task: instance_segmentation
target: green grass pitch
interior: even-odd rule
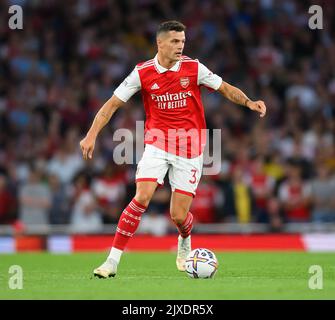
[[[210,299],[218,300],[235,299],[335,299],[335,255],[328,253],[278,252],[228,252],[216,252],[219,262],[219,269],[214,279],[191,279],[184,273],[178,272],[175,266],[175,254],[167,252],[156,252],[152,253],[142,252],[129,252],[124,254],[120,264],[117,277],[108,279],[98,279],[92,277],[92,270],[104,261],[106,254],[98,253],[79,253],[64,255],[41,253],[28,253],[4,255],[0,255],[0,299],[114,299],[118,300],[159,299],[199,299],[203,300]],[[311,290],[308,286],[309,280],[313,275],[308,272],[311,265],[321,265],[323,272],[323,290]],[[19,265],[23,271],[23,289],[9,289],[9,282],[12,275],[8,269],[13,265]]]

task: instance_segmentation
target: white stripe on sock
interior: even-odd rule
[[[141,218],[140,216],[136,216],[130,213],[129,213],[125,208],[123,212],[130,217],[136,220],[139,220],[140,222]]]
[[[126,236],[131,237],[133,236],[133,233],[128,232],[121,229],[117,227],[116,231]]]
[[[135,211],[143,213],[145,212],[145,209],[143,209],[139,207],[132,202],[129,203],[130,208],[134,210]]]

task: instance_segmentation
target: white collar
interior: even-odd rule
[[[154,63],[156,68],[159,73],[163,73],[167,71],[171,71],[176,72],[179,70],[180,66],[181,60],[177,61],[170,69],[168,69],[160,65],[158,61],[157,54],[156,55],[154,58]]]

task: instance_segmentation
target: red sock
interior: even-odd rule
[[[185,238],[189,236],[193,227],[193,216],[191,212],[188,212],[186,218],[182,224],[175,224],[178,230],[181,237]]]
[[[137,229],[141,219],[141,215],[146,211],[146,207],[142,205],[133,198],[132,200],[124,210],[120,216],[117,228],[113,242],[112,246],[120,250],[124,250],[128,241],[133,235]]]

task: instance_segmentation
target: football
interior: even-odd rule
[[[211,251],[205,248],[197,248],[189,253],[186,259],[186,270],[185,270],[189,277],[194,278],[213,278],[218,268],[218,262],[215,254]]]

